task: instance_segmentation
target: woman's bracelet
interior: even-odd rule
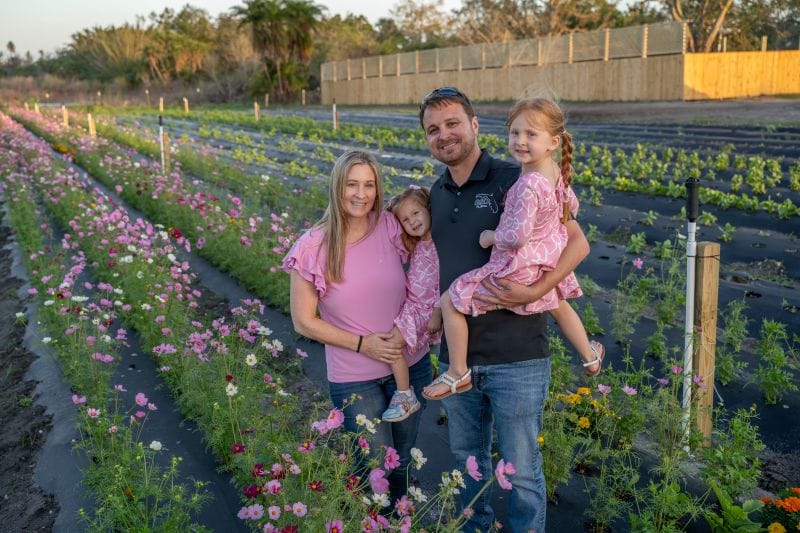
[[[360,335],[359,338],[356,350],[354,350],[358,353],[360,353],[360,351],[364,337]]]

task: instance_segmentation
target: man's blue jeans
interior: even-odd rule
[[[443,400],[448,418],[450,448],[455,458],[457,467],[463,470],[468,456],[475,456],[483,476],[479,483],[465,475],[467,487],[461,493],[462,506],[466,507],[493,473],[491,454],[493,424],[496,428],[500,457],[515,466],[516,474],[507,477],[513,486],[509,500],[508,525],[513,533],[529,532],[544,533],[547,501],[542,459],[537,440],[543,421],[543,411],[548,392],[550,377],[550,358],[544,358],[513,363],[472,367],[473,388],[465,393],[453,395]],[[474,514],[464,528],[464,532],[487,531],[494,522],[494,512],[490,506],[491,490],[486,490],[473,505]]]
[[[410,449],[414,447],[422,414],[426,401],[421,394],[422,389],[432,381],[432,370],[430,355],[426,356],[409,368],[410,380],[422,408],[402,422],[382,422],[376,425],[376,434],[369,436],[371,453],[379,457],[384,453],[382,446],[390,446],[397,450],[401,465],[390,473],[389,478],[392,503],[406,493],[406,476],[411,460]],[[344,426],[347,431],[356,432],[365,429],[356,424],[355,417],[360,414],[365,415],[369,420],[380,419],[383,412],[387,407],[397,387],[394,377],[391,375],[373,380],[343,383],[329,383],[330,396],[334,405],[340,408],[354,394],[362,397],[344,408],[345,419]]]

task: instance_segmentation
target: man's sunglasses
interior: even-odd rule
[[[442,87],[435,89],[426,95],[423,99],[423,105],[433,99],[440,97],[459,97],[464,98],[464,94],[454,87],[451,87]]]

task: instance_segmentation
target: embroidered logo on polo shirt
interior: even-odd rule
[[[494,214],[498,213],[498,205],[492,194],[480,193],[475,195],[475,199],[474,208],[484,208],[488,207],[491,211]]]

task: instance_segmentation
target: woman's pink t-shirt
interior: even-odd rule
[[[403,265],[408,255],[401,241],[402,229],[394,216],[382,211],[373,230],[360,241],[347,246],[345,257],[343,281],[339,283],[327,283],[323,274],[327,252],[322,244],[323,232],[319,229],[311,229],[300,237],[284,259],[282,269],[289,273],[296,271],[315,286],[319,298],[318,306],[321,319],[341,329],[359,335],[391,331],[406,296],[406,280]],[[389,365],[379,362],[353,350],[325,344],[328,381],[337,383],[372,380],[392,374]],[[428,350],[407,358],[409,365],[416,364]]]

